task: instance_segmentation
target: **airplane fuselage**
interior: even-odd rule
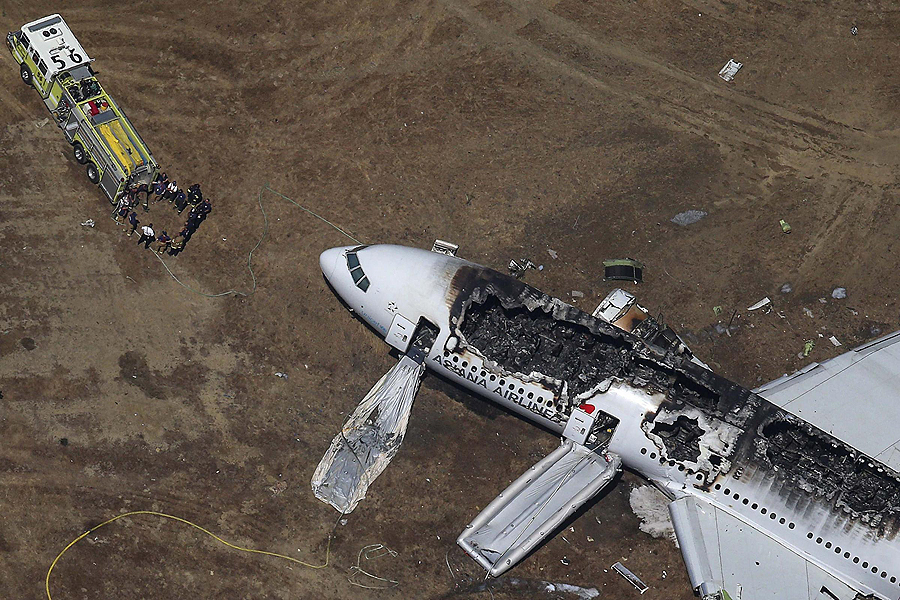
[[[624,465],[651,480],[673,499],[696,496],[729,514],[735,521],[758,530],[838,578],[850,590],[885,598],[900,598],[900,479],[895,471],[748,390],[670,352],[666,352],[511,277],[455,257],[396,245],[332,249],[322,254],[321,263],[327,279],[352,310],[389,340],[398,315],[433,334],[421,336],[428,369],[560,435],[577,407],[596,416],[589,442],[620,456]],[[368,284],[359,287],[357,267],[363,270]]]

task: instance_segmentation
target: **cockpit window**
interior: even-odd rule
[[[368,289],[370,284],[360,264],[357,254],[357,252],[365,248],[367,246],[360,246],[348,251],[346,255],[347,265],[355,285],[365,293]]]

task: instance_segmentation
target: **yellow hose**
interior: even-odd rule
[[[331,536],[329,535],[324,565],[313,565],[289,556],[273,552],[242,547],[231,543],[214,534],[206,529],[186,519],[160,512],[143,510],[129,512],[118,515],[96,526],[85,532],[72,541],[58,554],[49,567],[45,580],[45,587],[47,600],[52,600],[49,583],[51,574],[58,561],[75,544],[95,531],[125,517],[139,515],[152,515],[169,519],[186,524],[208,535],[228,547],[239,551],[276,557],[313,569],[322,569],[329,565]]]

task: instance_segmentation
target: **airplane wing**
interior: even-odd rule
[[[825,362],[812,364],[793,374],[768,383],[754,391],[780,407],[802,418],[839,439],[900,472],[900,433],[896,426],[900,419],[900,332],[895,332]]]
[[[810,561],[748,523],[721,509],[694,496],[685,496],[671,503],[668,507],[692,585],[703,600],[763,600],[853,600],[859,597],[856,592]]]

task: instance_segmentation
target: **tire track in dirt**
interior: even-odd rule
[[[645,77],[631,86],[624,77],[617,77],[614,84],[583,64],[581,57],[572,59],[538,42],[527,39],[521,33],[484,16],[478,9],[454,0],[440,0],[447,8],[465,21],[487,41],[534,60],[545,69],[579,80],[602,92],[621,97],[683,125],[689,132],[709,137],[721,146],[737,151],[758,149],[769,155],[777,155],[780,162],[797,171],[800,176],[814,176],[823,169],[849,178],[883,182],[893,178],[890,166],[860,159],[856,151],[867,144],[871,136],[848,125],[816,116],[807,116],[791,109],[720,86],[663,64],[638,50],[600,41],[573,22],[532,3],[521,0],[503,0],[523,18],[564,43],[613,60],[645,73],[663,77],[662,82]],[[740,129],[728,127],[732,123],[740,124]],[[852,174],[846,167],[853,162]]]

